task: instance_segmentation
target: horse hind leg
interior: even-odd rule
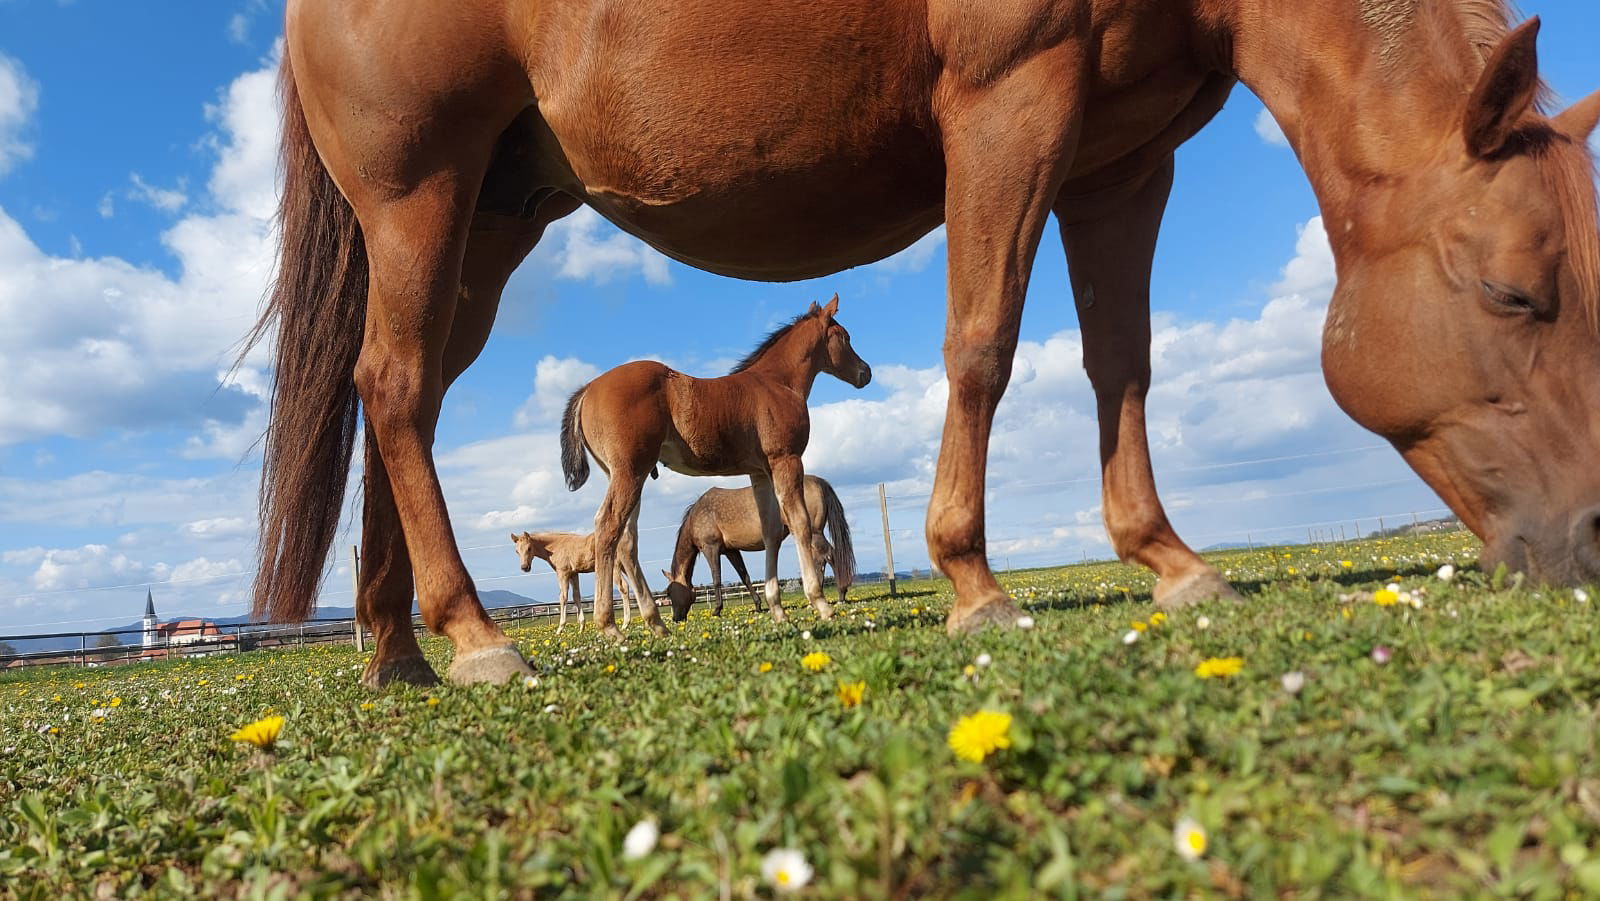
[[[638,520],[640,503],[637,494],[619,545],[620,551],[617,565],[633,584],[636,597],[641,601],[645,598],[653,598],[645,579],[638,555]],[[652,633],[663,637],[669,634],[655,605],[641,605],[639,611],[642,620]],[[642,492],[642,477],[640,481]]]
[[[766,608],[763,598],[754,589],[740,551],[730,548],[725,548],[724,553],[728,560],[735,570],[758,612],[765,612]]]
[[[799,558],[803,589],[806,597],[822,620],[832,617],[832,606],[822,597],[819,563],[814,557],[814,535],[805,502],[803,487],[803,468],[798,455],[785,455],[769,459],[773,488],[785,523],[795,538],[796,551]]]

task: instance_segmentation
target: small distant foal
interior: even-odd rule
[[[812,303],[808,311],[773,333],[726,377],[695,379],[653,361],[637,361],[610,369],[574,393],[566,408],[562,431],[562,462],[568,488],[577,491],[588,479],[590,453],[610,478],[606,496],[596,515],[596,562],[601,570],[616,564],[627,573],[641,597],[650,595],[637,556],[637,519],[644,480],[657,461],[685,475],[748,475],[755,493],[763,530],[775,552],[784,524],[795,537],[806,596],[822,619],[832,616],[832,608],[822,596],[813,557],[813,529],[804,498],[802,456],[809,440],[808,397],[818,373],[827,373],[860,389],[870,382],[871,368],[851,349],[848,332],[834,320],[839,302],[836,294],[825,307]],[[784,621],[776,578],[769,578],[765,589],[774,619]],[[617,638],[609,603],[596,605],[596,621],[601,630]],[[653,632],[667,634],[654,605],[641,613]]]
[[[559,634],[566,626],[569,600],[577,610],[577,626],[579,631],[583,629],[584,616],[578,574],[595,572],[594,535],[568,532],[523,533],[510,535],[518,554],[522,571],[530,572],[532,560],[536,557],[548,563],[556,573],[558,581]],[[626,630],[630,621],[629,603],[630,590],[622,572],[615,569],[615,585],[623,600],[623,614],[622,629]],[[643,596],[635,599],[642,612],[647,601]],[[597,612],[595,617],[598,624],[601,615]]]

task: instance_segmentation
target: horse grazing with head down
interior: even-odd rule
[[[528,669],[482,608],[456,546],[431,450],[443,394],[485,345],[506,280],[551,224],[584,204],[677,261],[728,276],[778,281],[820,276],[889,256],[943,222],[947,225],[946,422],[926,523],[929,557],[954,583],[949,631],[1014,622],[1019,613],[988,568],[984,524],[985,463],[992,419],[1009,378],[1032,261],[1053,212],[1066,254],[1100,423],[1104,521],[1118,555],[1156,571],[1155,602],[1170,608],[1235,593],[1173,530],[1157,494],[1146,441],[1151,263],[1178,147],[1208,122],[1240,80],[1267,104],[1302,162],[1320,204],[1340,278],[1327,316],[1323,364],[1334,398],[1355,420],[1385,437],[1485,542],[1485,563],[1505,562],[1541,581],[1570,583],[1600,578],[1600,245],[1588,137],[1600,116],[1600,93],[1552,116],[1541,101],[1533,20],[1512,30],[1506,0],[1023,0],[995,4],[952,0],[636,0],[389,0],[383,3],[288,0],[282,70],[284,179],[278,278],[255,336],[276,330],[275,384],[264,458],[257,614],[292,621],[311,611],[341,510],[344,478],[365,405],[365,494],[358,615],[377,639],[366,682],[433,681],[409,626],[413,584],[427,625],[454,642],[453,681],[503,681]]]
[[[592,454],[609,478],[607,493],[595,517],[596,565],[600,572],[615,563],[643,596],[649,593],[637,556],[637,521],[644,478],[657,461],[682,474],[697,476],[749,475],[763,535],[776,537],[785,526],[795,536],[805,595],[822,619],[831,617],[831,607],[821,594],[819,562],[814,561],[815,535],[804,491],[802,457],[809,439],[808,399],[817,375],[827,373],[860,389],[870,382],[871,369],[852,349],[848,333],[835,319],[839,302],[836,294],[825,307],[812,303],[807,312],[774,331],[725,377],[696,379],[653,361],[636,361],[610,369],[573,393],[565,409],[561,438],[563,468],[569,490],[578,490],[589,477],[588,455]],[[784,621],[775,572],[777,538],[771,544],[766,595],[774,619]],[[596,586],[596,627],[613,635],[609,605],[602,606]],[[655,608],[640,610],[648,627],[664,635],[666,631]]]
[[[578,630],[582,631],[584,616],[579,579],[579,574],[596,572],[593,533],[553,532],[532,533],[527,531],[510,535],[523,572],[530,572],[533,558],[543,559],[557,575],[559,619],[557,633],[566,626],[569,603],[576,608]],[[630,590],[622,572],[614,571],[614,584],[622,599],[623,618],[621,628],[626,631],[630,622]],[[636,601],[642,612],[646,604],[654,604],[653,598],[637,596]]]
[[[752,587],[741,551],[766,551],[766,585],[777,586],[777,552],[788,532],[780,517],[770,513],[763,518],[757,506],[762,497],[751,488],[711,488],[686,509],[681,520],[669,569],[663,570],[675,620],[685,620],[694,600],[693,573],[697,554],[706,557],[714,592],[714,615],[721,616],[724,605],[720,561],[726,555],[759,610],[766,608]],[[805,506],[813,533],[812,558],[820,585],[824,563],[833,568],[839,603],[844,603],[855,573],[853,542],[843,506],[830,483],[809,473],[804,478]],[[777,525],[777,534],[766,534],[764,527]],[[824,532],[831,534],[831,545]]]

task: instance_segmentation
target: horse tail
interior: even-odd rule
[[[310,134],[287,53],[278,72],[283,113],[280,157],[283,185],[279,208],[280,241],[277,274],[259,320],[245,339],[236,367],[269,330],[276,327],[270,421],[264,437],[259,516],[259,558],[252,603],[253,616],[277,622],[303,621],[314,607],[328,551],[337,532],[359,419],[359,397],[352,377],[362,345],[368,285],[368,265],[361,228],[352,209],[322,164]]]
[[[562,421],[561,444],[562,464],[566,485],[570,491],[576,491],[586,483],[591,473],[582,434],[579,410],[581,399],[588,385],[586,385],[573,393],[566,406]]]
[[[833,548],[831,563],[835,573],[835,578],[841,592],[847,591],[854,579],[856,564],[851,534],[843,506],[831,484],[819,478],[825,512],[826,526]]]

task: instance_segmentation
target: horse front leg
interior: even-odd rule
[[[996,78],[973,80],[957,70],[943,72],[935,95],[947,98],[939,113],[947,166],[946,197],[949,292],[944,356],[949,387],[946,418],[926,526],[930,560],[952,580],[957,597],[946,623],[951,634],[988,625],[1012,626],[1021,614],[989,570],[985,537],[984,495],[988,446],[995,412],[1011,374],[1029,273],[1049,210],[1069,165],[1079,123],[1078,100],[1082,93],[1083,51],[1065,44],[1037,51]]]
[[[820,570],[815,556],[815,535],[805,501],[802,462],[797,454],[787,454],[769,458],[773,487],[783,519],[794,539],[799,562],[803,589],[806,597],[822,620],[832,617],[832,605],[822,596]]]
[[[1158,496],[1148,451],[1145,406],[1151,376],[1149,282],[1157,235],[1174,175],[1171,156],[1127,197],[1076,217],[1069,198],[1057,201],[1057,213],[1083,337],[1084,365],[1096,396],[1100,435],[1104,523],[1119,559],[1141,563],[1156,572],[1155,600],[1159,607],[1175,608],[1218,597],[1238,599],[1236,591],[1175,534]]]
[[[557,601],[558,613],[558,625],[556,633],[560,634],[566,627],[568,611],[568,574],[561,570],[558,574],[558,597]]]

